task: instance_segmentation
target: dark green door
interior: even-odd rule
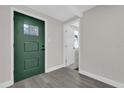
[[[44,57],[45,51],[44,52],[45,43],[45,25],[44,21],[39,20],[35,18],[29,16],[16,12],[14,12],[14,78],[15,82],[18,81],[22,80],[29,77],[39,74],[44,72],[44,68],[45,56]]]

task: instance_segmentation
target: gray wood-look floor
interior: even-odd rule
[[[45,73],[38,75],[32,77],[21,81],[17,82],[12,86],[9,88],[114,88],[113,86],[103,83],[94,79],[88,77],[84,75],[79,74],[78,72],[69,68],[67,68],[65,67],[49,73]]]

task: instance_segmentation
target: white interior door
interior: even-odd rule
[[[64,32],[64,57],[65,65],[68,66],[74,63],[74,31],[70,26],[66,26]]]

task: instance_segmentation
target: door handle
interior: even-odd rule
[[[45,51],[44,45],[43,44],[40,50]]]
[[[43,48],[39,50],[45,51],[45,49]]]

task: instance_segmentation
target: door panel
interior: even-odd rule
[[[45,39],[44,33],[45,29],[45,25],[44,21],[39,20],[35,18],[29,16],[16,12],[14,12],[14,78],[15,82],[18,81],[22,80],[26,78],[30,77],[34,75],[39,74],[44,72],[44,63],[45,59],[44,53],[45,53],[44,49]]]
[[[68,66],[74,63],[74,33],[73,29],[69,26],[68,25],[65,27],[64,36],[64,49],[65,53],[64,51],[65,55],[64,53],[65,58],[66,66]]]

